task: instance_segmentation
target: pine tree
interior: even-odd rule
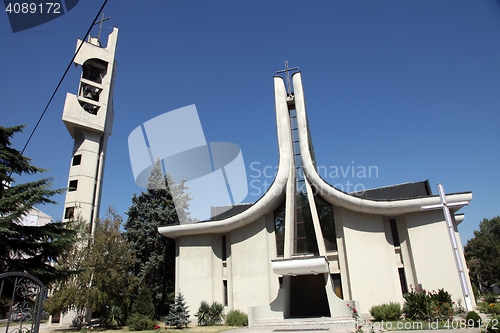
[[[169,295],[173,295],[175,280],[175,241],[160,235],[158,231],[159,226],[180,224],[171,193],[167,183],[167,179],[162,172],[160,160],[157,160],[148,180],[148,189],[138,196],[134,194],[131,207],[127,213],[128,217],[125,227],[126,232],[125,236],[130,248],[136,255],[136,261],[134,267],[134,274],[140,278],[140,285],[150,287],[155,308],[155,317],[159,318],[165,316],[168,311],[167,305],[169,301]],[[182,196],[182,185],[172,187]]]
[[[155,310],[154,305],[152,301],[152,294],[150,288],[146,287],[147,286],[143,286],[139,288],[137,297],[133,301],[131,313],[136,313],[152,317],[155,315]]]
[[[186,306],[182,293],[178,293],[173,304],[171,304],[168,316],[166,318],[166,325],[180,329],[188,326],[189,322],[190,324],[188,306]]]
[[[26,226],[21,224],[22,218],[33,206],[55,203],[50,198],[56,194],[63,193],[63,189],[56,190],[52,189],[52,178],[43,178],[32,182],[18,183],[13,176],[33,175],[47,171],[31,164],[31,160],[12,147],[11,139],[17,133],[21,132],[24,126],[18,126],[7,128],[0,126],[0,272],[17,271],[26,272],[36,276],[46,284],[66,278],[75,271],[70,269],[66,271],[53,264],[59,262],[63,254],[71,248],[76,240],[78,232],[74,223],[68,222],[50,223],[44,226]]]

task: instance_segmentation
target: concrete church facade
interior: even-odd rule
[[[176,291],[184,294],[187,303],[194,312],[202,301],[217,301],[232,309],[239,309],[248,313],[250,324],[256,320],[301,317],[339,317],[352,315],[346,304],[355,304],[360,312],[366,314],[372,306],[390,302],[403,303],[403,293],[415,286],[428,290],[446,289],[455,299],[461,299],[469,310],[475,305],[457,228],[463,217],[454,213],[473,198],[471,192],[443,195],[432,195],[428,182],[402,184],[368,191],[362,194],[349,194],[338,190],[324,181],[317,173],[307,119],[301,72],[293,74],[293,92],[286,89],[283,77],[274,77],[275,100],[279,154],[279,166],[275,180],[263,197],[252,205],[238,205],[208,221],[158,228],[161,235],[176,239]],[[452,226],[448,225],[443,210],[422,210],[426,207],[437,208],[444,206],[449,209]]]

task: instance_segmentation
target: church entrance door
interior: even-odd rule
[[[330,317],[330,313],[325,286],[325,278],[324,274],[319,274],[317,275],[300,275],[291,277],[290,304],[290,317]]]

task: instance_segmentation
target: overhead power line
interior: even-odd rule
[[[100,15],[108,1],[109,0],[105,0],[101,7],[99,11],[90,25],[89,28],[81,42],[79,46],[69,63],[65,71],[56,87],[53,92],[40,117],[39,118],[27,141],[20,154],[23,155],[30,141],[49,107],[59,88],[68,72],[83,44],[87,38]]]

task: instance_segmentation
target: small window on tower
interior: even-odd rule
[[[76,208],[72,207],[67,207],[65,210],[64,218],[67,219],[72,219],[74,216],[74,209]]]
[[[73,158],[72,166],[73,164],[73,166],[80,165],[81,163],[81,156],[82,158],[81,154],[77,154],[79,155],[75,155]]]
[[[223,280],[223,296],[224,306],[228,306],[228,291],[227,280]]]
[[[226,261],[227,259],[227,253],[226,240],[226,236],[222,236],[222,261]]]
[[[78,180],[71,180],[69,183],[69,187],[68,191],[76,191],[77,189],[78,184]]]

